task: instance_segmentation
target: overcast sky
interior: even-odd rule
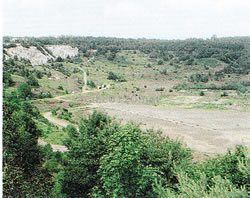
[[[132,38],[150,38],[173,39],[181,39],[193,37],[201,37],[205,38],[210,37],[215,33],[218,37],[225,36],[250,36],[250,0],[3,0],[3,31],[4,35],[19,36],[37,36],[60,35],[100,36],[106,36]]]

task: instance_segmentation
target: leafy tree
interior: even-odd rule
[[[28,85],[36,87],[39,87],[39,85],[38,81],[35,77],[34,75],[29,75],[28,80],[27,81]]]
[[[3,80],[4,86],[9,87],[7,86],[11,86],[15,83],[14,82],[11,77],[11,74],[8,72],[3,72]]]
[[[205,161],[201,166],[201,171],[205,173],[207,177],[209,182],[211,182],[211,179],[215,176],[220,176],[227,179],[238,187],[242,187],[248,183],[248,177],[247,168],[245,167],[249,167],[250,159],[248,155],[247,148],[246,148],[242,146],[237,146],[235,150],[236,151],[228,151],[225,155],[212,159]]]
[[[164,64],[163,60],[158,60],[157,64],[159,65],[163,65]]]
[[[108,197],[154,197],[154,193],[152,193],[152,185],[154,180],[158,177],[157,172],[157,168],[155,169],[149,166],[144,165],[142,160],[143,148],[145,146],[142,140],[140,128],[128,125],[118,130],[110,137],[110,141],[108,145],[108,153],[101,158],[100,168],[98,172],[101,174],[102,187],[104,190],[104,194]]]
[[[204,96],[205,95],[204,91],[202,91],[198,94],[201,96]]]
[[[59,85],[58,88],[60,90],[64,90],[63,86],[61,85]]]
[[[158,196],[158,197],[165,198],[171,197],[178,198],[188,198],[192,197],[196,198],[203,197],[209,198],[222,197],[228,197],[243,198],[247,197],[247,192],[243,189],[237,189],[229,180],[221,178],[220,176],[215,176],[217,177],[212,178],[214,185],[210,187],[207,183],[207,179],[205,175],[201,173],[200,179],[198,181],[193,179],[189,177],[184,173],[179,173],[178,176],[179,181],[178,190],[176,191],[168,187],[163,187],[161,183],[157,182],[154,189]]]
[[[121,82],[125,82],[126,81],[123,77],[119,75],[114,73],[115,72],[109,72],[108,75],[107,79],[116,81]]]
[[[56,58],[56,62],[63,62],[63,58],[59,56],[59,57]]]
[[[96,84],[93,82],[95,81],[89,80],[88,79],[87,84],[90,88],[96,88]]]
[[[69,148],[69,152],[67,154],[67,158],[68,160],[64,167],[62,183],[62,191],[69,197],[87,197],[92,191],[92,189],[100,183],[100,176],[97,171],[98,171],[100,164],[100,159],[102,155],[106,152],[106,143],[116,127],[111,125],[111,120],[105,115],[101,113],[94,112],[89,118],[81,121],[79,128],[79,132],[73,127],[68,127],[69,138],[66,142],[67,147]]]
[[[43,73],[39,70],[35,70],[35,74],[38,79],[41,79],[43,77]]]
[[[18,96],[23,99],[30,98],[32,97],[31,87],[26,83],[21,83],[17,89]]]
[[[3,177],[3,191],[4,197],[48,197],[50,193],[53,184],[50,173],[42,166],[43,162],[43,156],[39,146],[37,144],[37,140],[40,132],[32,118],[38,115],[37,111],[28,103],[19,98],[16,93],[12,93],[11,96],[4,96],[3,113],[3,168],[4,172]]]

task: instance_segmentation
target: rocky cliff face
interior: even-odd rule
[[[78,48],[74,48],[68,45],[46,45],[46,48],[52,53],[54,57],[60,57],[64,59],[68,57],[70,57],[70,58],[75,56],[78,55]]]
[[[30,46],[29,48],[24,47],[18,44],[17,45],[16,47],[6,48],[4,49],[8,57],[14,58],[15,56],[20,59],[22,58],[30,61],[33,66],[46,64],[49,60],[54,60],[58,57],[60,57],[64,59],[69,57],[71,58],[78,55],[78,49],[72,47],[68,45],[48,45],[44,47],[39,47],[39,50],[38,48],[34,46]]]

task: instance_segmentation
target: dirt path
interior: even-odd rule
[[[54,99],[63,101],[67,102],[71,102],[72,100],[66,98],[73,96],[75,96],[88,93],[99,92],[103,91],[108,88],[102,88],[102,89],[86,90],[85,90],[81,92],[68,94],[66,95],[57,96],[52,99]]]
[[[70,124],[71,124],[70,122],[65,120],[54,117],[51,112],[46,112],[42,114],[44,115],[43,116],[50,122],[55,125],[62,127],[66,127]]]
[[[68,151],[68,148],[66,146],[54,144],[50,144],[53,151],[56,152],[64,152]],[[44,146],[48,144],[48,143],[43,140],[39,138],[38,140],[38,144]]]
[[[61,127],[66,127],[70,124],[73,124],[65,120],[59,119],[60,118],[53,117],[51,112],[46,112],[42,114],[47,120],[53,124],[58,126]],[[86,90],[85,90],[82,92],[71,94],[58,96],[53,98],[54,99],[63,101],[67,102],[71,102],[73,100],[70,100],[64,99],[73,95],[77,95],[94,92],[99,92],[104,90],[107,88],[102,88],[104,89]],[[54,144],[50,144],[54,152],[58,151],[60,152],[64,152],[68,150],[66,146]],[[49,144],[43,140],[40,137],[38,140],[38,144],[40,145],[44,145]],[[78,126],[74,126],[77,128],[78,130]]]
[[[59,126],[60,127],[67,127],[70,123],[71,125],[71,123],[65,120],[60,119],[55,117],[53,117],[51,112],[47,112],[42,115],[47,119],[48,119],[48,121],[55,125]],[[53,151],[55,152],[59,151],[60,152],[64,152],[68,150],[66,146],[54,144],[50,144],[52,148]],[[40,145],[44,145],[49,144],[43,140],[40,137],[38,140],[38,144]]]
[[[142,128],[148,128],[161,129],[164,135],[166,135],[172,138],[179,138],[190,148],[196,151],[209,154],[220,153],[224,153],[229,148],[231,148],[238,144],[250,146],[250,113],[245,112],[225,111],[211,111],[196,109],[161,108],[161,107],[148,106],[144,105],[132,105],[116,103],[100,103],[98,104],[93,104],[89,107],[105,111],[110,115],[116,117],[123,122],[134,121],[132,122],[141,123]]]

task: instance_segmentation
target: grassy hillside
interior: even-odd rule
[[[22,82],[29,80],[36,98],[53,97],[65,94],[72,94],[66,98],[74,98],[74,93],[79,93],[84,85],[83,76],[84,70],[87,74],[89,89],[99,89],[101,86],[110,88],[103,93],[93,93],[92,96],[83,96],[84,100],[78,101],[87,103],[99,98],[100,94],[103,101],[116,100],[123,100],[127,102],[160,105],[180,105],[187,108],[194,108],[237,109],[245,111],[249,94],[250,76],[249,72],[250,68],[249,57],[249,37],[202,40],[197,39],[180,41],[141,40],[106,38],[92,38],[72,37],[67,39],[63,38],[33,38],[21,39],[14,41],[26,46],[43,46],[47,44],[67,44],[79,48],[80,53],[77,57],[64,59],[59,62],[53,62],[38,66],[30,66],[28,61],[11,58],[4,61],[4,72],[8,77],[10,74],[14,82],[11,86],[16,86]],[[3,38],[6,43],[10,42],[10,38]],[[115,78],[108,78],[111,71]],[[183,98],[182,103],[178,102],[178,98]],[[189,98],[195,98],[189,102]],[[177,101],[174,101],[177,95]]]
[[[3,79],[4,87],[4,127],[3,132],[4,146],[4,193],[6,197],[150,197],[247,197],[246,187],[248,178],[249,152],[248,148],[240,145],[229,151],[217,156],[218,148],[225,149],[232,139],[241,143],[248,137],[247,131],[249,124],[244,122],[249,114],[250,80],[250,37],[241,37],[204,40],[200,39],[178,40],[159,40],[77,37],[16,38],[14,42],[11,37],[4,37]],[[53,55],[45,46],[50,45],[69,45],[78,49],[80,53],[75,56],[51,59],[41,65],[31,65],[31,60],[9,55],[6,49],[14,48],[18,45],[27,48],[33,46],[42,53]],[[180,128],[179,132],[188,139],[188,144],[180,140],[170,139],[157,128],[153,129],[157,125],[169,130],[174,136],[175,128]],[[93,111],[95,104],[108,104],[113,115],[119,114],[122,122],[99,112]],[[127,117],[138,118],[136,123],[127,123]],[[215,126],[221,119],[225,126]],[[210,112],[210,123],[205,120]],[[185,113],[184,120],[177,120]],[[191,147],[194,143],[196,150]],[[165,114],[171,114],[170,118]]]

